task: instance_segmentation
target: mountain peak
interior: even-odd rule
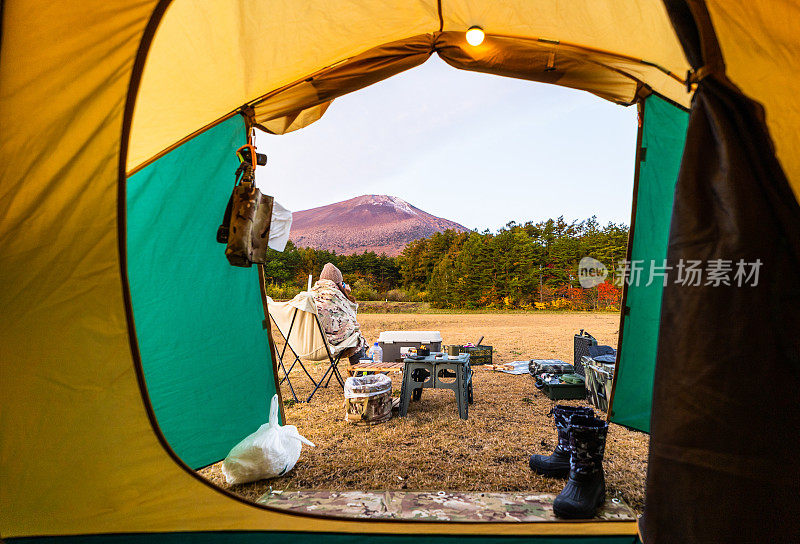
[[[363,195],[350,200],[356,205],[377,206],[385,206],[393,209],[401,213],[404,213],[410,215],[417,215],[417,211],[406,201],[398,197],[387,195]]]
[[[398,197],[387,195],[362,195],[348,200],[294,213],[291,238],[297,246],[334,251],[340,254],[352,254],[370,251],[395,256],[400,254],[407,243],[448,229],[460,232],[469,232],[467,228],[455,222],[429,214]]]

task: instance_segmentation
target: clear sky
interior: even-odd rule
[[[430,213],[459,222],[469,228],[495,230],[512,219],[520,223],[564,215],[568,220],[597,216],[602,225],[609,221],[629,224],[637,126],[635,107],[620,107],[583,91],[454,69],[434,56],[423,65],[334,101],[322,119],[304,129],[281,136],[262,134],[257,138],[258,150],[269,155],[268,167],[259,168],[259,184],[290,210],[299,211],[367,194],[387,194],[399,197]]]

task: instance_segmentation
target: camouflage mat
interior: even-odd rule
[[[394,491],[375,492],[349,491],[271,491],[258,499],[258,503],[272,507],[306,513],[361,518],[384,519],[408,519],[434,521],[484,522],[543,522],[562,521],[553,514],[552,505],[555,495],[550,494],[471,492],[416,492]],[[595,519],[605,521],[635,521],[635,516],[630,507],[617,499],[609,499],[599,510]]]

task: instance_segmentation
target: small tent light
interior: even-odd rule
[[[473,46],[477,46],[481,44],[484,40],[485,35],[483,30],[477,26],[473,26],[467,30],[466,35],[466,39],[469,44]]]

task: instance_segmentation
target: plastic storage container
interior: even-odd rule
[[[613,384],[614,370],[614,365],[595,363],[595,364],[585,364],[586,375],[585,384],[586,388],[587,400],[594,406],[603,411],[608,411],[610,397]]]
[[[391,397],[392,387],[392,382],[390,377],[384,374],[376,374],[360,377],[350,377],[345,380],[344,390],[345,404],[345,420],[351,423],[372,424],[384,422],[391,418],[391,411],[392,401]]]
[[[587,395],[585,381],[577,384],[565,383],[550,384],[546,383],[543,385],[542,390],[546,396],[552,400],[571,400],[586,399]],[[571,376],[581,376],[576,373]]]
[[[439,331],[385,331],[380,333],[378,343],[383,351],[383,362],[402,362],[405,354],[401,353],[402,348],[418,348],[422,345],[426,345],[432,352],[440,352],[442,348],[442,338]]]
[[[492,364],[493,347],[488,345],[481,345],[474,346],[459,346],[459,353],[470,353],[470,364],[474,366],[477,365]]]

